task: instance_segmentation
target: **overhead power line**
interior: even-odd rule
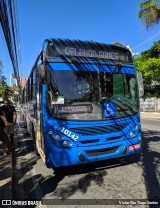
[[[134,50],[142,46],[143,45],[144,45],[151,40],[160,35],[160,31],[158,32],[146,40],[142,42],[136,46],[135,46],[131,49]]]
[[[17,21],[17,16],[16,5],[13,3],[16,3],[16,1],[10,0],[0,0],[0,21],[8,49],[8,50],[13,67],[14,72],[19,88],[21,88],[20,82],[19,69],[19,62],[18,45],[20,44],[19,41],[19,33]]]

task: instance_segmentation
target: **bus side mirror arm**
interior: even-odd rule
[[[40,57],[42,58],[40,58],[42,62],[45,62],[46,58],[46,52],[42,51],[41,52]]]

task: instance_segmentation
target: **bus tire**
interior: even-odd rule
[[[65,176],[65,168],[63,167],[58,167],[60,168],[56,168],[52,169],[54,170],[54,175],[57,176]]]
[[[35,133],[33,125],[32,126],[32,135],[33,143],[34,151],[37,157],[38,156],[39,156],[38,150],[37,149],[36,142]]]

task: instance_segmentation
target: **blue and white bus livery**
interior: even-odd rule
[[[25,107],[24,118],[29,132],[33,137],[36,149],[44,161],[48,168],[56,168],[80,164],[84,164],[97,161],[139,154],[141,150],[141,129],[139,107],[139,95],[137,73],[132,58],[131,52],[125,47],[119,46],[112,44],[103,44],[95,42],[80,41],[76,40],[48,39],[43,42],[42,50],[35,63],[22,94],[23,107]]]

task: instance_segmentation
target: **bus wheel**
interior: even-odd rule
[[[39,156],[38,149],[37,151],[36,141],[34,128],[32,125],[32,135],[33,143],[34,151],[37,156]]]
[[[65,176],[65,168],[63,167],[58,167],[60,168],[56,168],[52,169],[54,170],[54,174],[56,177],[63,176],[61,177]]]

